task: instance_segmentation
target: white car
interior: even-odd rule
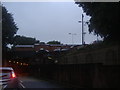
[[[19,84],[19,81],[15,74],[14,70],[12,69],[14,68],[8,67],[0,67],[0,88],[4,89],[5,88],[18,88]]]

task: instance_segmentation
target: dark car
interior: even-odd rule
[[[15,74],[14,70],[12,69],[14,68],[8,67],[0,67],[0,88],[4,89],[5,88],[18,88],[19,86],[19,81]]]

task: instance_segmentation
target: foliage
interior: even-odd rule
[[[16,33],[18,29],[16,24],[15,23],[11,13],[8,13],[7,9],[3,6],[1,6],[0,7],[2,7],[2,45],[3,51],[7,51],[6,50],[8,44],[13,44],[13,40],[14,36]]]
[[[34,38],[28,37],[17,35],[16,35],[14,39],[14,45],[32,45],[39,42],[39,40],[37,40]]]
[[[55,41],[50,41],[46,43],[48,44],[61,44],[61,42],[57,41],[53,40]]]
[[[40,44],[44,44],[45,46],[45,42],[40,42]]]
[[[84,12],[87,13],[85,14],[91,16],[90,21],[89,27],[89,31],[90,33],[93,32],[96,34],[99,34],[102,38],[103,36],[104,40],[117,41],[118,39],[118,33],[117,35],[119,28],[120,30],[119,25],[119,3],[101,2],[102,3],[98,2],[100,3],[96,2],[77,2],[75,3],[79,5],[79,7],[82,7]]]

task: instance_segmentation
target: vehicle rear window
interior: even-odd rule
[[[11,76],[11,72],[13,71],[9,70],[1,70],[0,73],[0,77],[3,79],[10,78]]]
[[[2,73],[10,73],[12,71],[10,70],[2,70]]]

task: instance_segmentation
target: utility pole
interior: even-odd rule
[[[83,21],[83,17],[84,17],[82,13],[82,46],[84,43],[84,34],[83,36],[84,32],[84,28]]]
[[[85,42],[84,38],[86,33],[84,31],[84,24],[88,24],[88,22],[84,22],[84,15],[82,13],[82,21],[77,21],[80,23],[82,23],[82,45],[86,44],[85,43]]]

